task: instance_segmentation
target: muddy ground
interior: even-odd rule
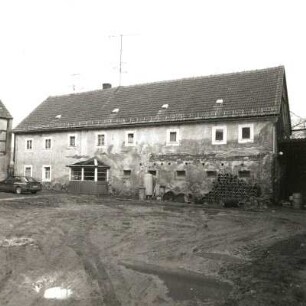
[[[269,208],[264,211],[244,211],[240,209],[219,209],[170,203],[143,202],[88,196],[75,196],[63,194],[14,195],[0,193],[0,305],[21,306],[69,305],[73,306],[122,305],[280,305],[306,305],[306,211],[287,208]]]

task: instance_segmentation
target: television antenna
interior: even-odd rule
[[[119,86],[121,86],[122,76],[123,70],[122,72],[122,67],[123,61],[122,63],[123,46],[123,38],[126,37],[131,36],[135,36],[138,34],[120,34],[118,35],[110,35],[109,38],[119,38],[120,40],[120,44],[119,61]]]

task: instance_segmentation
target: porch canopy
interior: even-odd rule
[[[106,182],[108,179],[108,169],[110,169],[110,167],[106,165],[98,159],[94,157],[84,161],[78,162],[70,165],[66,165],[71,169],[70,177],[70,181],[96,181],[94,182],[102,181]]]

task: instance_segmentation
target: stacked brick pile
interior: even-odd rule
[[[218,203],[221,201],[225,203],[233,202],[238,204],[238,202],[246,200],[252,197],[256,197],[260,196],[260,189],[257,185],[252,185],[243,180],[238,178],[238,177],[231,174],[226,173],[224,174],[219,174],[215,182],[214,182],[212,190],[207,194],[203,197],[202,202],[213,203]]]

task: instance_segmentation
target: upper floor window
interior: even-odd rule
[[[126,132],[126,136],[125,141],[126,146],[134,146],[135,144],[135,132]]]
[[[106,144],[106,134],[104,133],[98,133],[96,137],[96,140],[97,146],[102,147],[100,146],[105,146]]]
[[[238,142],[241,143],[253,142],[254,140],[254,125],[252,124],[244,124],[238,126]]]
[[[212,128],[212,144],[216,145],[221,144],[226,144],[227,142],[227,130],[226,126],[216,126]]]
[[[26,150],[32,150],[33,148],[33,139],[26,139]]]
[[[7,134],[6,130],[0,130],[0,153],[4,153],[6,150],[6,144]]]
[[[44,141],[44,148],[48,150],[49,148],[50,150],[52,146],[52,142],[51,138],[45,138]]]
[[[168,130],[167,131],[167,145],[178,145],[179,143],[179,130],[177,129],[170,129]]]
[[[76,139],[77,139],[76,135],[69,135],[69,139],[68,137],[69,141],[68,139],[69,143],[68,142],[69,146],[70,147],[76,147]]]

